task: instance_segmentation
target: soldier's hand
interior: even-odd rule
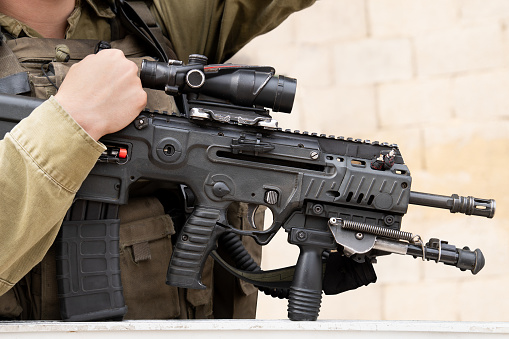
[[[114,49],[106,49],[85,58],[80,62],[72,66],[60,87],[55,97],[62,106],[91,137],[97,140],[104,135],[115,132],[123,128],[133,121],[146,104],[147,97],[141,86],[141,82],[137,74],[138,69],[135,63],[126,59],[122,51]]]

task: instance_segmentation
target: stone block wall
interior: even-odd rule
[[[281,127],[335,135],[397,143],[412,174],[412,190],[445,195],[457,194],[497,199],[497,211],[494,219],[456,215],[444,211],[412,205],[404,219],[402,229],[420,235],[426,240],[432,237],[442,238],[459,247],[481,248],[487,258],[486,267],[476,276],[455,268],[396,255],[380,258],[375,266],[379,282],[338,296],[324,296],[320,319],[346,319],[488,321],[509,321],[509,262],[508,258],[509,231],[509,43],[509,0],[318,0],[315,6],[295,14],[273,31],[252,41],[233,58],[233,62],[274,66],[278,73],[299,79],[293,114],[273,113]],[[266,269],[295,264],[299,250],[286,243],[286,236],[282,230],[275,240],[265,247],[262,267]],[[286,319],[286,302],[261,295],[258,314],[259,319]]]

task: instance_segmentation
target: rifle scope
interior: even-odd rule
[[[201,63],[195,61],[196,55],[188,65],[184,65],[180,62],[175,62],[168,64],[161,62],[143,60],[140,75],[143,86],[154,89],[165,90],[167,94],[172,95],[198,93],[214,98],[228,101],[233,104],[246,107],[261,106],[272,109],[273,111],[290,113],[292,109],[296,90],[296,79],[283,76],[274,76],[274,69],[270,67],[247,66],[226,64],[210,65],[204,65],[205,57],[204,56]]]

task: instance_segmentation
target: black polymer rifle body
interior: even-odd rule
[[[57,240],[57,254],[59,294],[63,319],[71,320],[121,319],[126,310],[123,300],[118,260],[118,206],[127,203],[130,185],[140,180],[183,184],[194,193],[194,207],[177,240],[168,270],[167,284],[188,288],[206,288],[201,282],[201,271],[207,257],[215,248],[220,235],[230,232],[253,237],[259,244],[266,245],[281,227],[288,233],[288,242],[300,246],[300,255],[290,284],[289,317],[293,320],[316,320],[319,311],[322,289],[322,253],[332,250],[341,251],[358,262],[369,260],[380,254],[395,253],[412,255],[438,261],[477,273],[485,263],[480,250],[459,249],[444,242],[431,241],[425,245],[413,235],[401,231],[402,218],[411,203],[443,208],[456,212],[493,217],[494,201],[454,196],[448,197],[412,192],[410,171],[405,164],[397,145],[282,130],[274,126],[268,112],[252,104],[245,105],[203,100],[195,96],[198,87],[192,87],[212,79],[220,66],[207,67],[176,65],[164,66],[165,73],[161,80],[142,78],[144,84],[159,89],[159,83],[167,83],[164,89],[171,95],[180,95],[187,91],[190,98],[183,94],[182,114],[144,111],[125,129],[101,139],[108,149],[101,157],[77,193],[76,201],[67,216]],[[227,226],[226,212],[231,202],[244,202],[252,206],[265,205],[273,212],[273,222],[269,229],[246,232]],[[0,132],[7,132],[41,102],[35,99],[0,95]],[[267,85],[274,74],[273,70],[237,67],[241,72],[252,71],[264,73],[261,81],[254,80],[257,87]],[[294,81],[280,78],[274,86],[287,86],[286,91],[294,91]],[[293,94],[277,92],[274,97],[292,97],[283,110],[291,110]],[[195,80],[188,78],[196,69],[202,71]],[[157,69],[151,68],[147,72],[160,73]]]

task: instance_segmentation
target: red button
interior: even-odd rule
[[[120,147],[119,152],[118,154],[119,158],[123,159],[127,158],[127,149],[123,148],[121,148]]]

